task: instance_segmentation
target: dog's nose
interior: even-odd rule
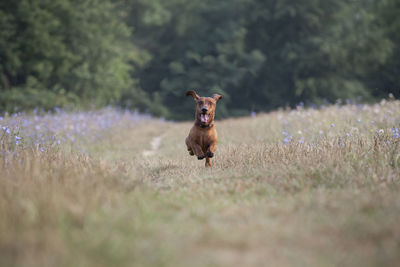
[[[204,113],[208,111],[209,110],[205,107],[203,107],[202,109],[202,113],[203,111]]]

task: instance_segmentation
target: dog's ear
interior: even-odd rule
[[[192,96],[194,100],[198,100],[200,98],[199,95],[198,95],[194,92],[196,91],[190,90],[186,92],[186,96],[192,95],[190,96]]]
[[[222,99],[222,95],[217,94],[213,94],[212,97],[214,99],[217,101],[220,99]]]

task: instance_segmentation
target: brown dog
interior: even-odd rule
[[[219,94],[215,94],[211,97],[200,97],[192,90],[186,92],[186,96],[192,96],[196,103],[196,112],[194,125],[191,129],[189,134],[185,141],[190,155],[196,155],[199,160],[206,158],[205,167],[211,167],[211,158],[213,157],[217,147],[217,140],[218,138],[214,123],[215,110],[217,101],[223,97]]]

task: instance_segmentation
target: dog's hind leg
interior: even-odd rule
[[[188,136],[185,140],[186,146],[187,146],[187,150],[188,150],[190,155],[193,156],[194,154],[193,150],[192,149],[190,143],[189,138]]]
[[[211,163],[211,159],[208,157],[206,157],[205,167],[212,167]]]
[[[211,158],[213,157],[215,152],[217,148],[217,146],[216,142],[214,142],[210,144],[207,150],[206,155],[206,156]]]

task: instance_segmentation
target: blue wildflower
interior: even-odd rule
[[[393,138],[397,139],[398,137],[399,139],[399,128],[392,128],[393,136]]]
[[[1,128],[8,134],[12,133],[11,132],[11,131],[8,127],[4,126]]]
[[[331,127],[335,127],[335,124],[333,123],[332,122]]]
[[[15,143],[17,146],[22,138],[18,136],[15,136]]]
[[[360,123],[362,121],[359,119],[357,119],[357,123]]]
[[[287,145],[290,143],[290,137],[287,137],[283,139],[284,144]]]

